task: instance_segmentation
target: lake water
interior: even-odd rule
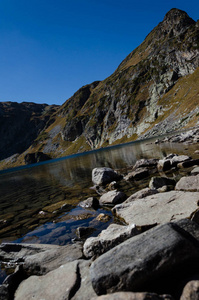
[[[12,241],[31,243],[49,243],[53,244],[64,245],[72,241],[76,236],[75,231],[78,226],[91,226],[97,230],[92,234],[95,235],[101,230],[106,227],[112,222],[117,222],[109,209],[85,210],[79,207],[78,203],[86,199],[91,196],[98,196],[92,188],[91,174],[94,167],[110,167],[114,169],[123,169],[123,172],[135,163],[137,159],[144,158],[161,158],[170,153],[187,154],[192,156],[198,145],[190,146],[179,144],[155,144],[153,139],[141,141],[84,153],[48,162],[25,168],[21,168],[0,172],[0,242]],[[125,191],[128,195],[148,184],[147,180],[137,183],[130,183],[125,187]],[[96,218],[101,212],[109,216],[109,222],[98,221]]]

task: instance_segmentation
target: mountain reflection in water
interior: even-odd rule
[[[181,144],[154,144],[155,139],[147,140],[121,145],[75,155],[30,167],[10,170],[9,172],[0,172],[0,242],[9,241],[15,241],[33,243],[50,243],[62,245],[70,242],[75,236],[75,231],[78,226],[90,226],[95,228],[93,235],[97,235],[99,231],[107,227],[111,222],[115,221],[110,210],[85,210],[77,206],[79,202],[84,200],[91,196],[96,196],[96,192],[89,188],[93,185],[91,179],[92,169],[96,167],[109,167],[115,169],[124,169],[133,165],[137,159],[144,158],[161,158],[170,153],[187,154],[193,157],[193,153],[197,146],[189,146]],[[126,188],[127,197],[128,196],[143,186],[148,184],[148,179],[137,185],[129,183]],[[96,220],[96,216],[103,212],[111,216],[109,222],[105,223]]]

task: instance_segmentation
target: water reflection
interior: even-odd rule
[[[36,228],[45,228],[46,224],[53,224],[54,230],[59,227],[57,223],[58,218],[67,214],[76,209],[78,203],[90,196],[96,196],[95,192],[89,188],[92,186],[91,177],[92,169],[96,167],[105,166],[115,169],[125,168],[134,164],[137,159],[144,158],[160,158],[172,152],[192,155],[197,146],[189,146],[174,144],[155,144],[153,139],[128,144],[116,147],[112,147],[78,155],[48,163],[39,165],[35,167],[18,170],[8,173],[0,173],[0,242],[20,239],[28,233],[33,232],[32,237],[35,233],[35,241],[40,242],[44,242]],[[66,235],[71,239],[74,231],[64,234],[63,230],[57,230],[56,239],[47,237],[49,243],[55,243],[59,241],[59,236],[61,240],[69,241]],[[67,228],[76,226],[70,218],[67,222]],[[65,225],[61,224],[61,228],[63,229]]]

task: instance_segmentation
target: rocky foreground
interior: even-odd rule
[[[112,224],[96,237],[89,237],[84,242],[80,241],[65,246],[30,244],[17,244],[5,243],[0,246],[0,258],[4,268],[13,268],[14,272],[6,278],[0,288],[0,299],[46,299],[50,300],[69,299],[77,300],[98,299],[168,300],[175,299],[185,300],[192,299],[199,299],[199,159],[193,159],[185,155],[178,155],[172,154],[162,159],[140,159],[127,174],[123,175],[109,168],[95,168],[92,173],[92,179],[97,193],[95,198],[88,198],[79,205],[96,210],[99,206],[111,206],[114,215],[125,225]],[[151,178],[148,187],[141,190],[128,197],[121,191],[117,189],[118,183],[141,180],[147,177]],[[78,228],[77,233],[79,237],[92,232],[92,228]],[[182,176],[177,176],[177,172],[181,172]]]

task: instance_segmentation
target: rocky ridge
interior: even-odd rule
[[[20,155],[4,162],[3,168],[13,166],[13,159],[18,164],[24,164],[24,156],[28,153],[42,152],[53,158],[106,146],[167,133],[196,126],[199,121],[198,95],[199,77],[199,23],[190,18],[186,12],[174,8],[167,13],[162,21],[150,32],[141,45],[127,56],[112,75],[103,81],[96,81],[81,88],[57,110],[51,115],[49,121],[38,130],[36,139],[30,143],[30,147],[23,153],[24,149],[18,150]],[[16,154],[13,149],[8,155]],[[10,142],[5,133],[5,139]]]

